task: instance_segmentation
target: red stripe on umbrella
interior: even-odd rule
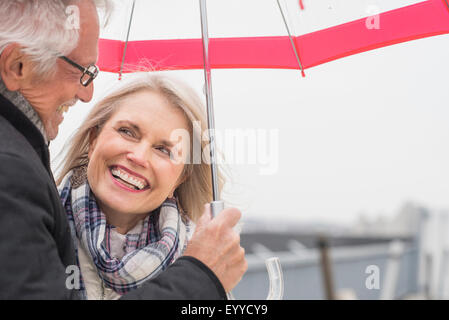
[[[308,68],[355,54],[403,42],[449,33],[449,10],[445,0],[431,0],[379,14],[381,29],[368,29],[366,25],[366,18],[303,35],[293,38],[304,68]],[[210,59],[212,68],[258,68],[299,69],[298,64],[288,36],[260,37],[214,38],[210,39]],[[140,71],[157,70],[203,69],[202,39],[176,39],[174,40],[157,40],[129,41],[123,73]],[[119,72],[125,43],[123,41],[100,39],[100,55],[98,63],[101,70],[111,72]]]

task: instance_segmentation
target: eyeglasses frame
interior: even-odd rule
[[[99,70],[97,66],[93,64],[89,65],[90,66],[84,67],[65,56],[59,56],[59,58],[65,61],[82,72],[83,73],[80,78],[80,83],[85,87],[89,86],[90,83],[98,76],[99,72]],[[82,80],[85,75],[89,75],[89,78],[84,84]],[[89,71],[89,67],[90,69],[92,67],[96,68],[94,72]]]

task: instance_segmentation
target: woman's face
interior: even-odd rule
[[[179,154],[184,155],[186,148],[190,146],[190,141],[177,141],[171,140],[172,132],[177,129],[188,130],[188,123],[182,111],[173,107],[163,96],[152,92],[138,92],[128,97],[121,105],[118,110],[105,124],[98,135],[91,141],[89,149],[88,180],[91,188],[101,209],[107,213],[134,215],[146,214],[160,206],[174,191],[179,184],[186,159],[179,159]]]

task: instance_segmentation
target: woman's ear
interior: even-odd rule
[[[179,186],[187,180],[188,176],[185,172],[183,172],[175,186],[169,194],[168,198],[173,198],[174,194]]]
[[[180,184],[177,184],[171,191],[168,196],[168,198],[173,198],[175,193],[176,193],[176,191]]]
[[[91,155],[94,150],[97,141],[98,133],[98,126],[94,126],[96,127],[91,128],[89,132],[89,136],[88,153],[88,157],[90,160]]]

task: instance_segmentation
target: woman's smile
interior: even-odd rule
[[[146,191],[150,189],[150,184],[146,178],[136,173],[131,170],[119,165],[114,165],[108,168],[114,183],[123,189],[132,192],[142,192]]]

